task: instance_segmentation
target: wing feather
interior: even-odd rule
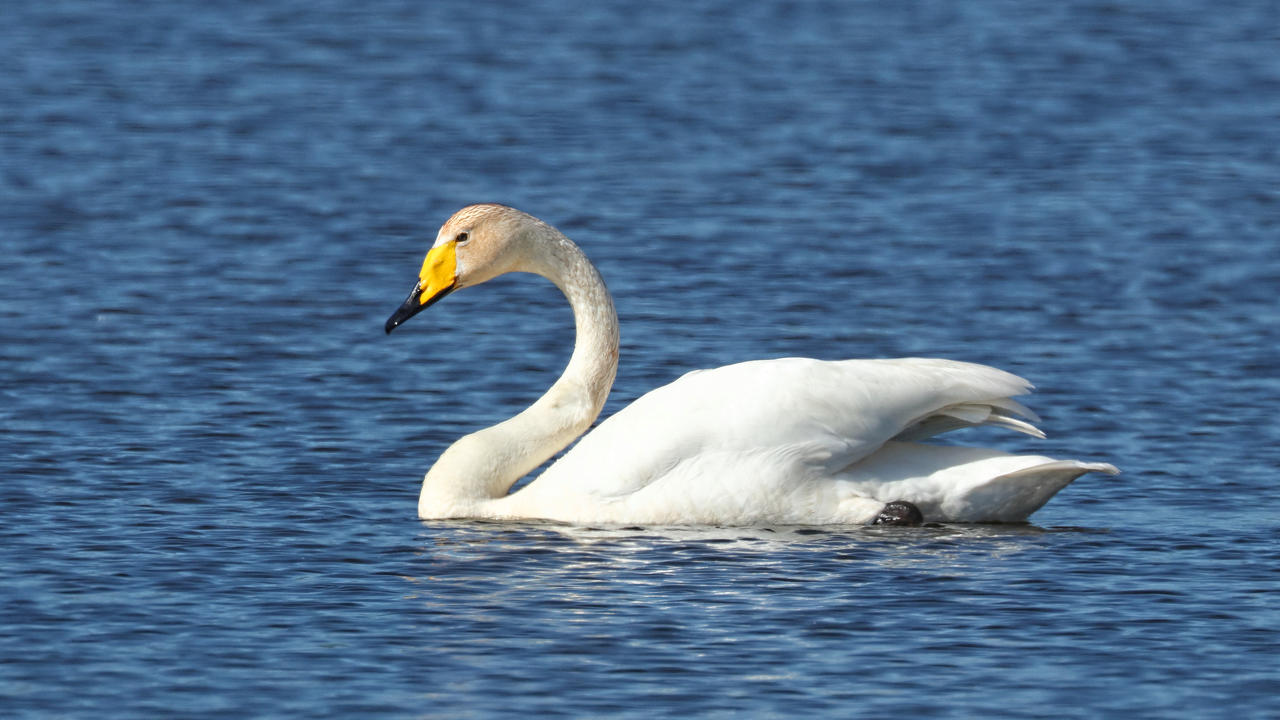
[[[1008,397],[1029,392],[1031,385],[1015,375],[988,366],[938,359],[917,359],[821,361],[802,357],[748,362],[690,373],[643,396],[608,419],[581,440],[531,486],[559,494],[624,498],[658,481],[684,461],[705,455],[771,457],[773,468],[788,481],[804,476],[825,477],[870,455],[890,439],[933,435],[945,430],[984,423],[1001,425],[1036,435],[1039,431],[1014,415],[1035,416]],[[770,482],[770,478],[754,477],[742,482]]]

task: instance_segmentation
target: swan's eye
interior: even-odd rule
[[[467,242],[469,238],[469,234],[466,232],[460,232],[455,238],[455,243],[460,244]]]

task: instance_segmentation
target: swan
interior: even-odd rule
[[[511,207],[479,203],[459,210],[440,229],[409,295],[384,325],[387,333],[451,293],[513,271],[539,274],[558,286],[572,307],[577,340],[564,373],[533,405],[501,423],[462,437],[446,449],[423,478],[417,511],[422,519],[470,518],[559,521],[573,524],[698,525],[732,526],[854,524],[899,520],[937,522],[1020,522],[1076,478],[1087,472],[1118,473],[1113,465],[1010,454],[990,449],[922,444],[920,440],[957,428],[994,424],[1042,438],[1035,414],[1011,398],[1031,390],[1028,381],[992,367],[958,361],[914,358],[829,361],[801,358],[758,360],[689,373],[642,396],[600,424],[532,482],[512,493],[512,485],[585,432],[599,415],[613,383],[618,363],[619,327],[613,301],[600,274],[577,245],[550,224]]]

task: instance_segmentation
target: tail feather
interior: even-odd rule
[[[893,440],[912,442],[924,439],[957,429],[982,425],[991,425],[1005,427],[1041,439],[1045,437],[1044,433],[1031,423],[1040,420],[1034,413],[1020,403],[1007,398],[999,398],[980,402],[962,403],[945,406],[910,424],[895,436]]]
[[[998,476],[943,501],[937,516],[925,519],[952,522],[1021,522],[1041,507],[1061,489],[1086,472],[1099,472],[1114,475],[1120,471],[1111,464],[1067,460],[1047,462]]]

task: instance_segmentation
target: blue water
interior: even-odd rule
[[[168,3],[53,1],[6,4],[0,29],[0,707],[5,717],[853,717],[1280,717],[1280,587],[1280,372],[1280,14],[1274,2],[571,3],[361,2]],[[1121,477],[1084,476],[1023,525],[904,528],[622,529],[417,520],[419,477],[448,442],[529,404],[561,370],[572,346],[572,318],[552,285],[525,275],[454,295],[387,338],[381,324],[404,297],[438,225],[460,206],[481,200],[510,203],[554,223],[581,244],[611,284],[623,325],[622,367],[606,414],[687,370],[758,357],[942,356],[994,364],[1032,378],[1047,440],[976,430],[956,441],[1119,464]]]

